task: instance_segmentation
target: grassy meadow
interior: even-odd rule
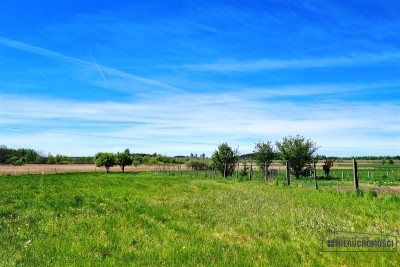
[[[330,189],[314,190],[310,179],[294,180],[291,187],[282,185],[283,177],[267,185],[259,174],[252,182],[247,179],[174,176],[150,172],[106,173],[88,173],[0,176],[0,266],[115,266],[143,265],[158,266],[254,266],[258,265],[295,266],[399,266],[400,253],[321,253],[321,238],[330,230],[337,230],[400,236],[400,197],[388,194],[377,196],[368,191],[360,193]],[[319,181],[324,185],[340,182],[333,179]],[[383,178],[378,179],[391,179],[398,184],[398,178]]]

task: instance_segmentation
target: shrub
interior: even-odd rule
[[[187,167],[191,167],[196,170],[205,169],[203,168],[208,167],[207,162],[205,160],[197,159],[194,158],[194,159],[189,160],[186,164]]]
[[[237,149],[233,149],[226,143],[222,143],[222,144],[218,146],[218,150],[215,151],[211,158],[217,170],[218,170],[223,174],[225,174],[225,177],[233,175],[237,163],[239,159],[239,154]]]
[[[260,142],[256,144],[253,153],[254,151],[254,158],[256,161],[256,163],[262,171],[264,174],[265,172],[265,166],[267,163],[267,168],[270,165],[275,156],[275,155],[273,147],[270,142],[264,143]]]
[[[334,164],[335,163],[331,160],[325,159],[325,161],[322,167],[323,167],[324,172],[324,176],[327,177],[329,176],[329,173],[331,168]]]
[[[370,198],[378,197],[377,196],[377,192],[373,190],[372,190],[369,188],[367,188],[365,193],[365,197]]]
[[[318,149],[313,141],[308,140],[298,135],[295,137],[284,137],[282,142],[275,142],[280,152],[283,161],[289,160],[290,164],[290,167],[297,179],[301,176],[299,175],[307,176],[310,172],[312,163],[314,159],[313,153]]]
[[[19,166],[24,165],[25,161],[25,158],[23,157],[20,158],[16,156],[14,156],[9,159],[8,159],[6,163],[8,164],[12,164],[14,166]]]

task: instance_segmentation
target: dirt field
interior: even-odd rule
[[[27,164],[22,166],[4,165],[0,165],[0,174],[17,174],[40,173],[55,173],[78,172],[84,172],[105,171],[105,167],[97,167],[93,164]],[[154,166],[141,165],[136,167],[134,166],[126,166],[124,171],[154,171]],[[121,168],[119,166],[115,166],[110,168],[110,172],[121,172]],[[180,165],[182,170],[186,170],[188,168],[184,165]],[[177,169],[178,165],[169,167],[172,170]],[[280,166],[280,170],[284,170],[284,166]],[[253,165],[253,169],[255,170],[259,169]],[[277,169],[279,167],[275,166],[273,168]],[[247,166],[250,167],[249,163]],[[242,167],[242,165],[239,166]]]
[[[25,164],[27,165],[20,166],[4,165],[0,165],[0,174],[17,174],[38,173],[42,173],[42,170],[44,173],[81,172],[88,172],[101,171],[99,172],[105,171],[105,167],[96,167],[92,164],[63,164],[59,165],[55,164]],[[126,166],[124,171],[148,171],[155,169],[151,166],[147,166],[141,165],[143,166]],[[120,172],[121,168],[119,166],[115,166],[109,169],[113,172]]]

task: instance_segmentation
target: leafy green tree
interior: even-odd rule
[[[147,163],[149,165],[157,165],[158,161],[157,162],[157,157],[150,157]],[[159,161],[162,162],[164,161]]]
[[[272,145],[271,142],[263,143],[264,142],[260,142],[256,144],[255,143],[254,154],[253,156],[256,162],[256,163],[262,171],[264,174],[265,172],[265,164],[270,165],[275,156],[274,150]]]
[[[55,157],[50,154],[49,154],[47,158],[47,164],[56,164],[57,162],[57,161],[56,157]]]
[[[111,167],[115,165],[115,158],[114,154],[110,153],[105,153],[99,152],[101,153],[97,153],[95,157],[95,165],[98,167],[104,166],[106,169],[107,173],[109,173],[110,166]]]
[[[192,159],[186,162],[186,164],[187,167],[193,167],[193,169],[197,170],[201,170],[205,168],[203,167],[208,167],[207,162],[203,160],[196,159]]]
[[[9,158],[6,163],[8,164],[12,164],[14,166],[20,166],[25,164],[25,159],[24,157],[20,157],[20,158],[16,156],[12,156],[14,157]]]
[[[287,160],[290,162],[290,167],[293,173],[296,177],[298,179],[301,175],[306,176],[310,169],[311,169],[311,165],[315,158],[313,153],[318,149],[315,144],[315,143],[308,139],[307,140],[301,136],[297,135],[294,137],[290,136],[284,137],[282,142],[275,142],[278,149],[284,162]]]
[[[227,143],[223,143],[218,146],[218,150],[215,151],[211,158],[212,161],[216,167],[216,169],[220,171],[223,175],[225,172],[225,177],[228,176],[233,175],[237,163],[239,159],[239,156],[238,149],[232,149]]]
[[[15,149],[8,148],[4,145],[3,144],[0,148],[0,164],[6,164],[8,160],[15,156],[17,157],[17,154]]]
[[[133,158],[133,160],[132,165],[135,166],[139,166],[142,162],[142,157],[139,155],[135,155]]]
[[[147,165],[148,165],[148,163],[151,158],[151,156],[147,155],[145,156],[143,156],[142,159],[142,164]]]
[[[29,163],[33,163],[35,160],[38,154],[37,152],[32,149],[27,149],[26,152],[25,159],[26,157],[26,162]]]
[[[46,157],[44,157],[38,154],[35,159],[33,163],[38,164],[46,164],[47,162],[47,161]]]
[[[126,149],[123,154],[118,152],[115,156],[115,163],[121,167],[123,174],[124,172],[125,166],[132,165],[133,161],[133,159],[131,155],[130,157],[129,150],[130,149]]]

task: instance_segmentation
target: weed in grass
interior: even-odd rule
[[[369,188],[367,188],[365,192],[365,196],[368,198],[373,198],[378,196],[376,191],[372,190]]]

